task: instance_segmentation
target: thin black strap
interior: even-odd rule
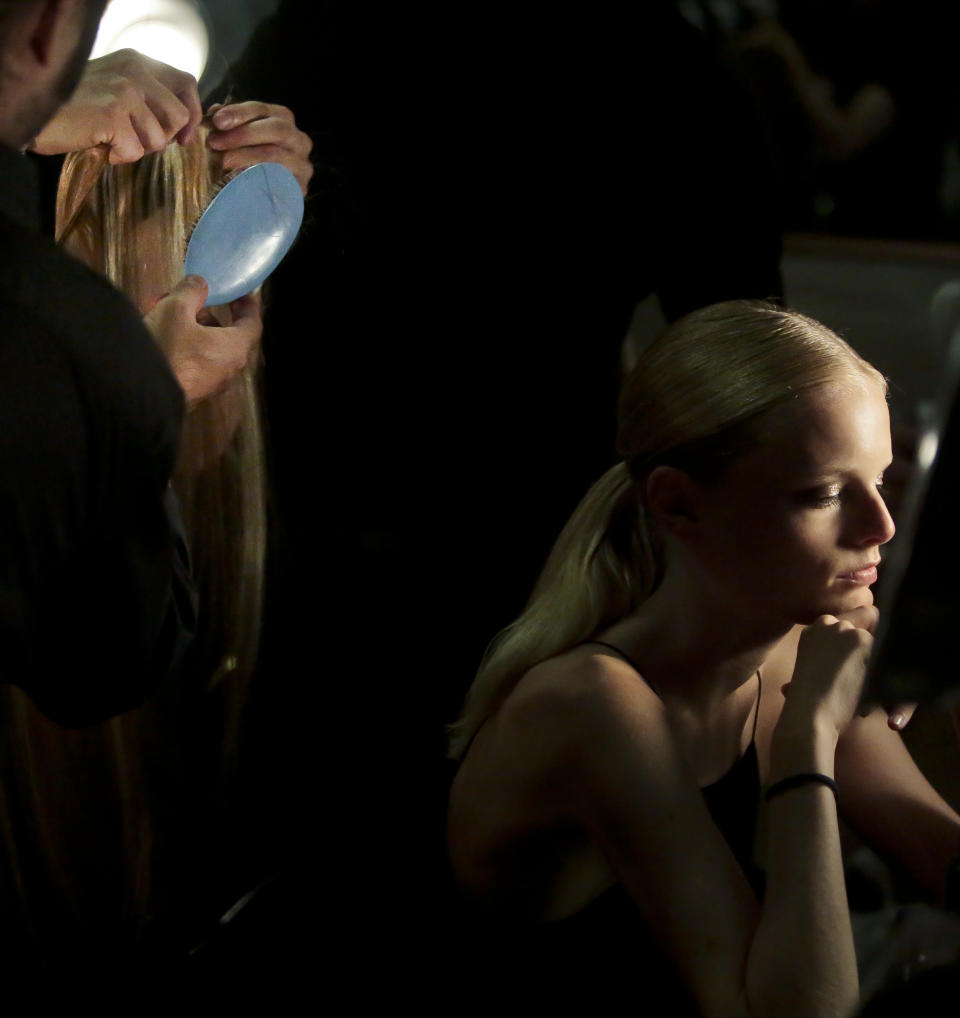
[[[641,670],[634,660],[621,649],[613,644],[601,640],[592,639],[584,641],[582,645],[599,645],[613,651],[630,665],[644,680],[653,690],[659,698],[663,699],[662,695],[659,690],[650,679],[643,675]],[[758,686],[758,694],[755,709],[751,741],[755,742],[762,691],[762,678],[759,668],[757,672]]]
[[[592,639],[584,641],[584,644],[593,644],[602,646],[613,651],[621,657],[638,672],[642,674],[641,670],[634,660],[622,650],[615,645],[599,640]]]
[[[613,651],[630,665],[643,679],[660,699],[663,699],[662,695],[657,687],[647,678],[643,674],[640,668],[634,660],[622,650],[618,647],[614,645],[601,640],[592,639],[583,641],[583,645],[593,644],[601,646]]]
[[[751,742],[755,742],[760,706],[762,695],[762,679],[760,669],[757,670],[758,688],[757,701],[755,711]]]

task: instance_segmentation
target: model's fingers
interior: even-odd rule
[[[915,712],[917,705],[916,703],[898,705],[891,710],[888,716],[888,726],[894,730],[899,731],[906,727]]]
[[[850,610],[841,614],[839,618],[847,621],[857,628],[863,629],[871,633],[875,633],[879,618],[879,610],[872,604],[868,604]]]

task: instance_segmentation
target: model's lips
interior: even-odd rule
[[[877,568],[880,564],[878,559],[877,561],[861,568],[841,575],[838,578],[845,581],[860,585],[871,585],[877,581]]]

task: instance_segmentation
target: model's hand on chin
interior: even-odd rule
[[[863,604],[836,615],[837,619],[850,622],[854,627],[865,630],[871,634],[875,633],[879,618],[879,613],[873,601],[873,595],[869,588],[865,588],[865,596]]]
[[[855,714],[862,692],[867,663],[873,640],[869,630],[854,624],[850,619],[825,614],[804,630],[799,639],[796,663],[791,681],[782,688],[787,699],[780,722],[796,722],[801,729],[810,721],[833,726],[838,736],[846,729]],[[863,614],[870,605],[853,610]]]
[[[879,618],[879,611],[873,603],[872,593],[868,588],[866,592],[869,597],[869,603],[839,614],[838,618],[849,622],[856,627],[875,634]],[[905,703],[895,705],[887,711],[887,723],[890,728],[897,731],[902,730],[909,723],[916,708],[917,703]],[[862,705],[860,712],[863,717],[870,713],[871,704]]]

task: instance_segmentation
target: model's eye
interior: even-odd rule
[[[842,487],[838,484],[813,488],[800,493],[800,501],[807,506],[814,508],[828,508],[837,506],[841,503]]]

